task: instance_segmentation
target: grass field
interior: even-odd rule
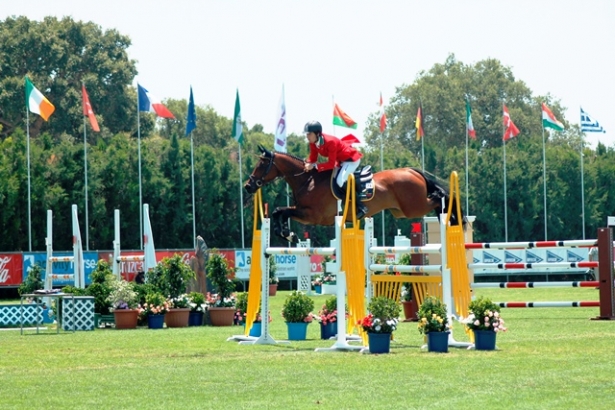
[[[154,330],[122,330],[106,329],[89,332],[20,335],[18,330],[0,330],[0,409],[42,408],[153,409],[509,409],[611,409],[615,407],[615,356],[613,352],[615,321],[589,321],[598,314],[598,308],[542,308],[538,309],[502,309],[509,331],[498,335],[498,350],[493,352],[453,349],[447,354],[429,353],[419,348],[424,342],[414,323],[400,323],[389,355],[365,355],[354,352],[314,353],[315,347],[331,347],[332,341],[319,340],[319,325],[315,323],[308,327],[308,340],[273,346],[248,346],[226,341],[227,337],[243,332],[239,327],[200,327]],[[477,294],[489,296],[498,301],[597,300],[599,291],[591,288],[555,288],[551,289],[481,289]],[[279,340],[286,338],[286,327],[279,313],[287,292],[281,292],[271,298],[272,336]],[[457,340],[468,340],[458,323],[453,331]],[[327,296],[316,296],[316,306],[320,306]]]

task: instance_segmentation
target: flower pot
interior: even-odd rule
[[[148,328],[151,329],[162,329],[165,321],[165,314],[148,314],[147,317]]]
[[[269,296],[276,296],[278,285],[279,284],[269,284]]]
[[[375,354],[386,353],[390,353],[390,347],[391,333],[368,333],[369,352]]]
[[[177,308],[175,309],[170,309],[168,313],[165,316],[165,320],[167,327],[171,327],[175,328],[180,327],[186,327],[188,326],[190,310],[189,308]]]
[[[116,309],[113,314],[114,314],[115,326],[116,329],[136,329],[137,325],[138,317],[138,310],[134,309]]]
[[[249,336],[254,337],[260,337],[262,332],[262,322],[254,322],[252,325],[251,330],[250,328]]]
[[[320,324],[321,335],[321,339],[329,339],[336,336],[337,334],[337,322],[330,322],[325,325],[321,323]]]
[[[307,330],[308,322],[286,322],[288,331],[288,340],[306,340],[307,336]]]
[[[495,350],[496,341],[496,337],[497,333],[495,331],[487,330],[474,330],[475,342],[475,350]]]
[[[201,326],[203,325],[204,313],[202,312],[193,312],[191,311],[189,315],[189,320],[188,325],[191,326]]]
[[[413,303],[412,301],[402,301],[402,303],[405,319],[406,322],[412,321],[416,320],[416,312],[414,308]]]
[[[321,294],[322,292],[322,285],[314,285],[314,290],[316,294]]]
[[[431,352],[448,353],[448,342],[450,331],[444,332],[427,332],[427,341],[428,351]]]
[[[231,307],[210,307],[208,310],[210,319],[212,326],[232,326],[234,321],[235,308]]]

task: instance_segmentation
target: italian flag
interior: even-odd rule
[[[559,121],[556,118],[549,108],[542,102],[542,124],[544,128],[551,128],[557,131],[563,131],[564,125]]]
[[[334,105],[333,120],[333,125],[335,125],[353,129],[357,129],[357,123],[352,119],[342,110],[341,110],[337,104]]]
[[[469,103],[470,102],[466,100],[466,120],[467,130],[468,134],[471,138],[476,139],[476,133],[474,128],[473,125],[471,114],[471,107]]]
[[[50,115],[54,112],[55,108],[53,104],[32,84],[27,76],[25,77],[26,103],[27,107],[31,112],[39,115],[46,121],[49,119]]]

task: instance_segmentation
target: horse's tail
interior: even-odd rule
[[[427,197],[435,203],[437,204],[435,210],[437,214],[438,219],[442,213],[447,213],[449,209],[450,193],[445,183],[441,181],[433,175],[425,171],[414,168],[411,168],[420,174],[426,180],[427,193]],[[461,224],[465,231],[467,220],[461,209],[461,203],[459,208],[461,211],[461,222],[459,219],[457,213],[457,204],[458,198],[454,197],[452,202],[451,225],[454,226]],[[442,205],[442,200],[444,200],[444,208]]]

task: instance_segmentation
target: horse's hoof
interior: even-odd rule
[[[297,235],[293,232],[292,232],[287,236],[285,238],[286,240],[291,243],[295,244],[299,243],[299,241]]]

